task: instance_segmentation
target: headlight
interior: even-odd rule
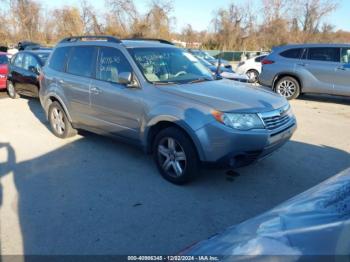
[[[239,130],[263,129],[265,129],[263,122],[257,114],[245,113],[225,113],[217,111],[213,111],[212,114],[217,121],[229,127]]]
[[[3,79],[7,77],[7,75],[0,74],[0,79]]]

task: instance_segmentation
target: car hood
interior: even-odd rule
[[[183,97],[211,107],[211,108],[225,112],[250,112],[254,113],[271,111],[283,107],[287,102],[283,97],[270,91],[265,90],[260,87],[254,87],[248,84],[241,83],[228,80],[218,80],[216,81],[211,81],[192,84],[175,85],[158,87],[163,91]]]

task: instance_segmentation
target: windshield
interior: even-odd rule
[[[37,54],[40,59],[43,63],[44,64],[46,64],[46,62],[49,56],[49,53],[39,53]]]
[[[210,72],[191,54],[181,49],[175,48],[136,48],[129,50],[134,59],[148,81],[154,83],[184,84],[199,80],[214,80]]]
[[[8,57],[5,55],[0,55],[0,65],[3,64],[8,64]]]

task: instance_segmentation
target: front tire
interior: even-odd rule
[[[172,183],[179,185],[185,184],[193,179],[198,171],[198,158],[196,150],[192,142],[185,132],[175,127],[171,127],[163,130],[156,136],[153,146],[153,150],[154,160],[160,173],[164,178]]]
[[[19,98],[19,94],[16,91],[15,86],[12,81],[8,81],[7,84],[7,92],[9,97],[13,99],[15,99]]]
[[[68,138],[73,136],[77,134],[77,132],[72,126],[65,112],[62,107],[59,103],[55,101],[50,105],[48,113],[48,116],[51,129],[54,135],[62,139]]]
[[[275,92],[286,98],[288,100],[290,100],[298,98],[300,94],[300,85],[298,81],[295,78],[288,76],[280,79],[277,83],[275,87]]]

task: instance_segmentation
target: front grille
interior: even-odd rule
[[[288,123],[291,120],[290,107],[289,105],[282,108],[271,112],[265,113],[263,113],[260,115],[265,125],[268,130],[274,130],[279,128],[283,126]]]

